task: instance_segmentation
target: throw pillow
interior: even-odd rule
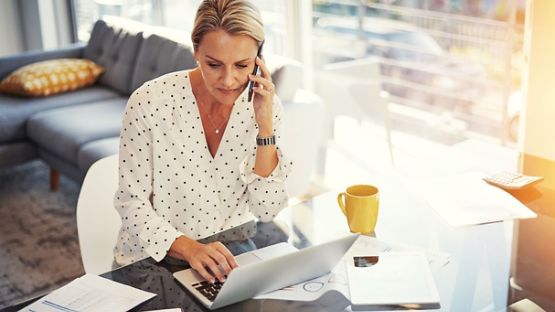
[[[0,82],[0,91],[13,94],[36,96],[45,96],[70,91],[93,84],[104,71],[104,68],[89,60],[85,59],[55,59],[35,63],[24,66],[16,70]]]

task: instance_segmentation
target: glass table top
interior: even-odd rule
[[[403,245],[424,252],[427,257],[434,260],[434,265],[430,265],[440,297],[440,307],[433,311],[541,311],[532,308],[539,307],[546,311],[555,311],[555,250],[552,246],[555,241],[555,162],[525,155],[516,158],[515,164],[524,174],[545,176],[545,181],[526,189],[510,192],[539,216],[533,219],[499,222],[456,228],[451,227],[419,196],[406,186],[402,178],[393,174],[378,174],[372,177],[370,182],[380,188],[380,202],[378,224],[372,236],[384,242]],[[342,190],[334,190],[284,209],[274,221],[269,223],[250,222],[210,237],[202,241],[221,241],[235,255],[258,248],[286,241],[300,249],[339,237],[349,233],[347,223],[337,204],[337,192]],[[156,297],[136,307],[133,311],[142,311],[179,307],[186,311],[206,311],[204,307],[195,299],[173,278],[172,273],[188,267],[186,263],[168,257],[158,264],[150,258],[107,273],[104,277],[148,291],[156,293]],[[314,301],[308,302],[269,300],[248,300],[220,309],[224,311],[351,311],[350,302],[341,294],[331,290]],[[395,310],[403,307],[381,306],[373,310]],[[436,169],[442,165],[434,163]]]
[[[372,236],[385,242],[405,245],[425,252],[428,257],[436,261],[432,270],[441,300],[440,311],[507,311],[509,306],[517,302],[530,308],[534,304],[549,312],[555,309],[555,249],[551,247],[555,239],[555,191],[549,178],[540,184],[511,193],[539,215],[534,219],[500,222],[460,228],[452,228],[421,199],[395,177],[382,176],[375,179],[380,188],[380,208],[378,225]],[[336,203],[336,192],[329,192],[285,209],[275,221],[270,223],[249,223],[206,239],[206,241],[220,240],[235,254],[285,241],[289,242],[298,248],[305,248],[349,233],[347,224]],[[158,296],[138,307],[137,311],[168,307],[181,307],[186,311],[205,310],[202,306],[185,291],[173,278],[171,273],[184,268],[187,264],[167,259],[158,264],[151,260],[145,260],[104,275],[109,278],[145,290],[155,292]],[[229,311],[350,311],[349,301],[342,295],[333,291],[325,294],[316,301],[304,302],[269,300],[248,300],[222,309]],[[377,310],[389,310],[395,307],[377,307]]]
[[[430,258],[436,259],[435,265],[431,267],[441,300],[439,311],[508,311],[511,304],[526,299],[519,303],[531,305],[530,301],[548,311],[555,310],[555,251],[551,246],[555,238],[555,218],[554,214],[555,190],[541,184],[514,195],[539,214],[536,219],[499,222],[463,228],[451,228],[430,208],[395,181],[381,180],[380,218],[374,236],[381,241],[409,246],[422,251]],[[209,238],[204,241],[220,240],[235,254],[286,241],[298,248],[303,248],[329,240],[349,232],[347,224],[336,203],[336,192],[330,192],[285,209],[276,221],[269,223],[248,223]],[[158,296],[138,307],[135,311],[180,307],[187,311],[197,311],[206,310],[170,274],[186,267],[186,263],[167,258],[159,264],[148,259],[106,274],[105,277],[148,291],[155,292]],[[350,302],[338,292],[330,291],[315,301],[304,302],[269,300],[249,300],[221,309],[227,311],[350,311]],[[391,310],[395,307],[379,307],[375,310]]]

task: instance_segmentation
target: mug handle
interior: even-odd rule
[[[346,216],[346,210],[344,204],[344,198],[346,195],[346,193],[344,192],[340,193],[339,193],[337,198],[338,202],[339,205],[344,215]]]

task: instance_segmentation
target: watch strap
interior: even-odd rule
[[[269,137],[258,137],[257,135],[256,142],[259,147],[260,146],[274,145],[276,144],[275,135],[273,135]]]

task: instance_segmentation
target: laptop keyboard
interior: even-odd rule
[[[221,289],[223,285],[223,283],[222,283],[217,280],[216,280],[214,284],[210,284],[208,281],[204,281],[193,284],[192,286],[196,289],[204,296],[210,301],[214,301],[214,300]]]

